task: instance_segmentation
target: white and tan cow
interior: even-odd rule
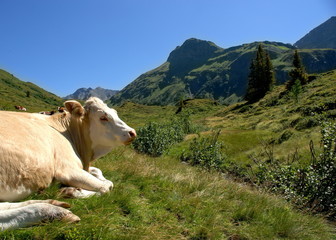
[[[110,108],[98,98],[89,98],[83,107],[79,102],[70,100],[64,103],[66,112],[49,116],[38,114],[0,111],[0,230],[28,226],[45,220],[58,219],[72,222],[79,221],[78,217],[65,208],[70,206],[66,203],[53,200],[34,200],[23,202],[9,203],[13,201],[19,201],[32,193],[47,188],[55,180],[70,187],[64,189],[63,194],[68,194],[74,197],[82,197],[109,192],[113,185],[112,182],[105,179],[99,169],[90,167],[90,162],[108,153],[116,146],[130,143],[136,136],[135,130],[131,128],[119,119],[116,111]]]

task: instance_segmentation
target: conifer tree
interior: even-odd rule
[[[245,96],[245,100],[249,102],[255,102],[264,97],[267,92],[271,90],[274,84],[275,80],[273,68],[269,55],[265,52],[260,44],[257,51],[256,58],[251,62],[250,69],[250,73],[248,79],[248,84],[247,91]]]
[[[293,60],[293,67],[294,67],[289,73],[290,79],[287,83],[286,86],[287,90],[291,90],[297,79],[298,80],[299,80],[301,84],[301,85],[305,85],[307,82],[307,80],[308,78],[303,65],[302,64],[301,59],[299,55],[297,50],[295,50]]]
[[[266,93],[272,89],[275,83],[275,78],[273,66],[268,53],[266,53],[265,58],[265,69],[264,67],[265,75],[265,93]]]

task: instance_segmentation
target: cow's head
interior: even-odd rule
[[[74,116],[85,118],[89,124],[89,134],[92,144],[92,148],[94,151],[95,159],[109,152],[112,148],[117,146],[130,144],[134,140],[136,136],[136,131],[121,120],[118,116],[116,110],[110,108],[101,100],[98,98],[92,97],[86,101],[83,108],[80,103],[76,101],[71,100],[64,103],[66,109]]]

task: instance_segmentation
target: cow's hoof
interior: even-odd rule
[[[108,192],[111,191],[112,187],[113,189],[113,183],[111,181],[107,180],[104,181],[104,186],[102,186],[99,190],[99,192],[103,193],[103,194]]]
[[[68,223],[76,223],[80,221],[81,219],[76,215],[71,212],[70,212],[64,216],[61,220],[62,221]]]
[[[103,194],[108,192],[112,190],[113,186],[113,183],[111,181],[107,180],[104,181],[104,185],[100,190],[100,192],[103,193]]]
[[[70,208],[70,204],[68,203],[55,200],[51,199],[46,200],[51,204],[57,206],[65,208]]]
[[[69,198],[78,198],[79,195],[81,195],[81,192],[79,188],[71,187],[65,187],[60,190],[59,195],[60,197]]]
[[[104,183],[107,183],[109,190],[112,190],[114,185],[113,186],[113,182],[108,180],[105,180]]]
[[[70,211],[64,208],[47,203],[39,203],[35,204],[35,211],[38,211],[38,215],[41,217],[41,221],[44,222],[50,222],[56,220],[58,220],[71,223],[80,221],[80,218],[74,214]]]
[[[102,194],[99,192],[86,190],[84,189],[72,187],[64,187],[66,188],[62,188],[59,193],[59,196],[65,198],[88,198],[92,196],[98,196]]]

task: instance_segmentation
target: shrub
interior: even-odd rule
[[[332,217],[336,217],[336,184],[335,180],[336,176],[336,124],[331,122],[322,124],[322,153],[316,158],[314,148],[311,141],[311,151],[312,159],[309,165],[305,167],[299,167],[292,164],[294,160],[298,160],[294,155],[292,163],[283,164],[273,159],[270,159],[261,163],[258,163],[257,170],[254,174],[256,178],[256,182],[276,192],[284,194],[288,200],[290,199],[302,206],[307,206],[318,212],[324,212]]]
[[[138,130],[137,131],[138,136],[132,145],[133,145],[134,149],[141,153],[144,153],[154,157],[157,157],[161,155],[166,151],[174,144],[182,141],[185,135],[191,133],[196,130],[196,127],[191,123],[187,115],[183,115],[173,119],[165,123],[161,123],[151,122],[146,125]]]
[[[180,113],[177,117],[173,118],[169,124],[173,127],[178,129],[178,131],[183,133],[183,135],[188,134],[194,133],[198,132],[201,128],[200,126],[194,124],[190,121],[189,114],[188,112],[184,113]]]
[[[193,165],[197,165],[207,169],[212,169],[223,170],[226,157],[222,152],[223,144],[217,140],[219,136],[220,130],[212,136],[208,137],[200,137],[196,138],[191,142],[187,151],[183,152],[180,157],[181,161],[187,162]]]
[[[134,148],[135,149],[139,152],[147,154],[153,156],[160,156],[167,148],[170,142],[168,136],[168,131],[157,123],[151,122],[137,131],[138,135],[137,139],[132,144]]]

